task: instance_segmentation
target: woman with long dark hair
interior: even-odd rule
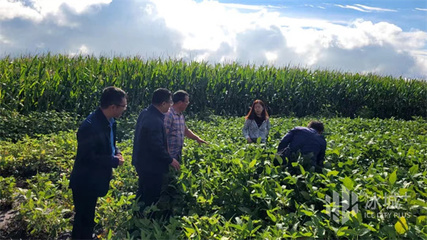
[[[269,133],[270,127],[269,116],[267,112],[265,104],[260,100],[255,100],[252,105],[248,113],[245,118],[246,120],[242,131],[244,136],[248,143],[257,142],[257,139],[260,138],[261,142],[266,142]]]

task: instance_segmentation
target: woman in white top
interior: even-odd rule
[[[249,112],[245,118],[246,120],[242,131],[244,136],[248,143],[257,142],[257,138],[261,138],[261,142],[266,142],[269,133],[270,127],[269,116],[266,110],[265,104],[260,100],[255,100],[252,105]]]

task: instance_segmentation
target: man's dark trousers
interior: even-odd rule
[[[97,196],[90,192],[84,191],[73,190],[73,199],[75,207],[75,212],[73,228],[72,235],[72,239],[92,239],[93,229],[95,224],[94,221],[95,209],[97,200]]]
[[[139,186],[137,194],[137,197],[139,197],[139,202],[144,202],[145,206],[147,207],[153,204],[156,204],[160,198],[161,194],[164,176],[164,173],[159,173],[143,172],[137,175],[139,175],[139,181],[138,179]]]

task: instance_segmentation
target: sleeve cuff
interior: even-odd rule
[[[113,168],[117,168],[119,164],[119,159],[116,157],[112,157],[111,162],[112,162],[112,166]]]

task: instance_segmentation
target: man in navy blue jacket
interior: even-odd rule
[[[160,197],[164,176],[169,170],[169,164],[177,170],[181,169],[178,161],[169,155],[168,150],[166,134],[164,124],[164,115],[169,109],[172,103],[172,95],[170,91],[163,88],[159,88],[154,91],[152,98],[152,104],[141,112],[138,118],[135,133],[132,159],[132,163],[135,167],[139,177],[137,197],[140,202],[144,202],[145,206],[156,204]]]
[[[308,125],[308,127],[296,127],[288,132],[283,138],[280,143],[278,147],[278,152],[282,158],[288,158],[288,166],[291,166],[291,163],[294,159],[295,154],[301,153],[302,155],[311,156],[311,166],[313,166],[317,172],[321,172],[325,155],[326,148],[327,142],[322,134],[324,130],[324,126],[322,122],[315,121],[311,121]]]
[[[100,106],[83,121],[80,126],[77,133],[77,140],[78,144],[77,153],[70,179],[70,187],[73,193],[73,200],[75,208],[75,212],[72,235],[72,239],[91,239],[93,234],[95,209],[98,196],[99,197],[105,196],[108,191],[110,181],[112,177],[112,168],[116,168],[124,163],[123,157],[115,144],[116,134],[116,124],[114,118],[120,117],[127,107],[126,93],[121,89],[114,87],[108,87],[103,90],[100,102]]]

